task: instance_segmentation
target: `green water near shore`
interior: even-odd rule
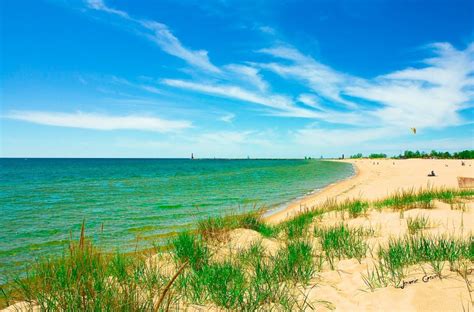
[[[101,246],[128,251],[149,247],[155,242],[160,243],[168,233],[192,228],[199,219],[222,214],[240,213],[245,210],[282,205],[298,197],[352,175],[353,171],[351,164],[314,160],[203,160],[171,159],[0,159],[0,274],[12,269],[21,267],[39,257],[57,254],[63,251],[71,235],[77,237],[82,221],[86,221],[88,235],[92,236]]]

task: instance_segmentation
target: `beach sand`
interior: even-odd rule
[[[357,199],[376,200],[392,194],[397,191],[415,188],[441,187],[458,188],[457,176],[474,177],[474,160],[464,160],[465,166],[462,166],[462,160],[414,159],[399,160],[385,159],[349,159],[340,161],[353,164],[356,173],[353,177],[329,186],[320,191],[305,197],[291,204],[287,208],[267,217],[266,221],[270,223],[278,223],[294,215],[303,210],[309,209],[323,203],[328,199],[344,200],[349,199]],[[437,175],[431,178],[427,176],[432,170]]]
[[[383,287],[370,292],[362,277],[374,264],[376,259],[368,257],[359,262],[354,259],[338,261],[334,270],[327,268],[302,291],[309,302],[327,302],[327,304],[317,304],[317,310],[360,311],[469,311],[474,307],[472,302],[474,285],[473,266],[470,262],[470,273],[465,280],[456,273],[449,270],[449,264],[444,264],[442,279],[434,276],[432,267],[416,265],[410,268],[410,274],[404,279],[406,282],[415,281],[402,289],[391,286]],[[356,160],[340,160],[355,165],[356,173],[353,177],[335,184],[290,205],[286,209],[268,217],[267,222],[278,223],[306,209],[310,209],[333,197],[341,200],[357,198],[369,200],[381,199],[400,190],[414,188],[441,187],[458,188],[457,176],[474,177],[474,161],[466,160],[463,167],[460,160],[432,160],[420,159],[398,160],[383,159],[379,160],[360,159]],[[423,233],[437,235],[453,235],[459,237],[467,237],[474,232],[474,201],[466,202],[466,211],[452,210],[449,204],[436,201],[433,209],[412,209],[405,212],[402,218],[399,213],[388,210],[372,211],[365,215],[357,218],[348,218],[342,222],[351,227],[369,227],[376,230],[375,237],[366,239],[373,251],[379,246],[386,244],[391,237],[402,237],[407,234],[407,218],[423,215],[428,217],[431,225]],[[332,226],[341,223],[341,216],[335,212],[325,213],[315,226],[321,227]],[[427,176],[433,170],[437,177]]]

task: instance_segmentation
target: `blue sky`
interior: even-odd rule
[[[380,152],[396,155],[406,149],[455,151],[474,148],[474,1],[443,1],[374,0],[318,1],[193,1],[54,0],[42,1],[5,0],[0,2],[1,15],[1,157],[189,157],[192,151],[198,157],[266,157],[337,156],[341,154]]]

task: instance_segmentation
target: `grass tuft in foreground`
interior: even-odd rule
[[[301,241],[290,242],[286,247],[279,251],[275,258],[273,259],[274,263],[274,275],[281,281],[289,281],[307,283],[317,270],[313,258],[313,250],[311,245],[307,242]]]
[[[405,276],[405,270],[408,266],[423,263],[429,263],[438,276],[441,277],[441,271],[446,260],[453,271],[461,263],[465,261],[474,261],[474,236],[464,240],[459,238],[443,237],[407,236],[399,239],[393,239],[389,242],[388,246],[379,250],[379,261],[377,265],[363,277],[366,284],[372,289],[379,287],[384,287],[388,285],[392,285],[398,287]]]
[[[83,230],[79,243],[71,243],[68,253],[59,258],[35,263],[25,278],[15,280],[10,290],[7,302],[22,300],[38,306],[41,310],[54,311],[78,310],[85,311],[112,310],[126,310],[133,311],[154,309],[154,297],[159,293],[167,280],[155,270],[150,269],[146,264],[146,258],[118,253],[112,255],[106,254],[95,248],[84,236]]]
[[[399,191],[385,199],[375,202],[373,206],[380,209],[388,207],[397,210],[404,210],[416,208],[422,208],[429,209],[433,208],[433,200],[439,200],[447,202],[452,202],[457,198],[465,198],[474,196],[474,189],[463,189],[459,190],[457,189],[435,188],[421,189],[415,190],[413,187],[412,189]]]
[[[174,249],[175,258],[182,264],[187,263],[194,269],[198,270],[207,265],[208,264],[210,255],[207,247],[199,236],[190,234],[189,232],[181,232],[172,242]]]
[[[368,232],[361,229],[349,229],[345,224],[341,224],[334,227],[323,229],[315,229],[315,235],[321,238],[321,242],[322,248],[325,253],[327,259],[332,267],[334,267],[334,262],[335,258],[340,259],[348,258],[349,259],[354,258],[360,261],[366,254],[369,246],[363,241]]]
[[[414,218],[410,217],[407,220],[407,224],[409,233],[412,235],[416,234],[424,229],[428,228],[429,226],[429,218],[425,216],[421,215],[422,216],[419,215]]]
[[[231,230],[238,228],[242,228],[254,230],[266,237],[273,237],[278,234],[278,228],[264,223],[261,218],[261,212],[257,211],[243,214],[241,215],[208,218],[199,222],[197,231],[205,241],[222,241],[226,239],[226,234]]]

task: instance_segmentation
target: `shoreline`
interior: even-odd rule
[[[345,184],[356,181],[360,176],[360,169],[355,163],[351,163],[354,173],[349,177],[336,182],[334,182],[324,187],[309,194],[305,195],[298,199],[292,201],[287,204],[281,209],[267,215],[268,211],[264,213],[264,221],[272,224],[276,224],[284,221],[288,219],[302,211],[309,208],[310,210],[315,204],[315,202],[323,198],[328,199],[332,192],[341,193],[340,189],[345,187]],[[324,160],[327,161],[338,162],[342,160]],[[308,207],[308,203],[313,203],[312,205]],[[338,195],[334,196],[337,198]]]
[[[285,208],[268,215],[264,215],[264,221],[270,224],[276,224],[288,219],[302,211],[310,209],[330,199],[342,200],[358,198],[369,200],[376,200],[399,191],[414,188],[445,187],[451,187],[458,188],[457,176],[474,177],[474,160],[444,159],[346,159],[344,160],[327,160],[330,161],[351,163],[355,172],[353,176],[329,185],[314,193],[288,204]],[[436,172],[436,177],[427,177],[432,170]]]
[[[312,191],[272,208],[265,210],[262,216],[264,221],[270,222],[274,216],[284,212],[290,210],[290,207],[299,206],[304,201],[319,197],[322,193],[331,188],[337,186],[342,183],[356,178],[359,174],[359,170],[357,166],[351,163],[353,171],[352,175],[350,176],[329,184],[320,188],[315,189]],[[339,160],[331,159],[325,159],[324,161],[336,162]],[[284,219],[280,220],[277,223],[285,220]]]

